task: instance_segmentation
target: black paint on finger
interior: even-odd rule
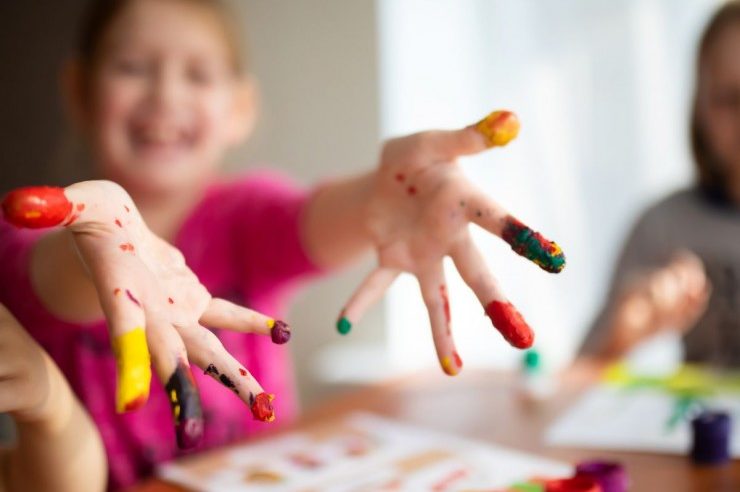
[[[174,419],[178,448],[187,449],[196,446],[201,440],[203,433],[203,421],[201,404],[199,394],[191,372],[186,362],[180,361],[177,367],[169,379],[165,387],[170,401]]]

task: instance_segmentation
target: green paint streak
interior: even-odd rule
[[[544,488],[542,485],[529,483],[519,483],[511,486],[510,490],[518,492],[544,492]]]
[[[349,333],[351,329],[352,325],[350,321],[345,317],[341,317],[337,322],[336,326],[339,333],[343,335],[345,335]]]

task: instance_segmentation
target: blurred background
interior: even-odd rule
[[[693,84],[694,52],[699,32],[719,0],[565,0],[545,2],[534,0],[293,0],[289,1],[243,0],[234,3],[244,22],[252,68],[261,86],[261,117],[255,136],[230,158],[230,170],[266,165],[286,171],[305,184],[374,167],[382,138],[435,127],[452,128],[469,124],[497,107],[517,111],[523,126],[519,138],[508,146],[461,162],[469,176],[518,217],[561,243],[568,257],[568,268],[556,278],[513,256],[506,245],[476,230],[476,236],[504,289],[537,331],[537,347],[552,367],[569,362],[602,301],[618,250],[638,211],[653,200],[689,182],[692,174],[688,144],[688,106]],[[59,69],[71,49],[84,0],[56,2],[5,0],[0,5],[0,99],[0,192],[29,183],[69,183],[85,174],[84,155],[66,121],[59,92]],[[288,318],[295,327],[293,349],[304,403],[308,405],[338,389],[437,365],[426,316],[415,281],[404,277],[394,285],[389,296],[347,337],[337,336],[333,321],[346,298],[372,264],[371,258],[364,265],[312,285],[301,293]],[[491,327],[479,304],[450,267],[448,274],[455,336],[466,367],[512,367],[521,357]]]

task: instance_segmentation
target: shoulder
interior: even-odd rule
[[[687,213],[701,209],[705,206],[705,201],[698,189],[692,187],[678,190],[671,193],[655,202],[643,211],[638,220],[638,224],[648,226],[673,220],[685,218]]]

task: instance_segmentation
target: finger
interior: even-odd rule
[[[285,344],[290,340],[291,334],[289,326],[283,321],[275,319],[225,300],[214,297],[201,317],[200,322],[207,326],[247,333],[269,334],[274,344]]]
[[[501,110],[492,112],[480,121],[463,129],[448,131],[432,131],[426,133],[438,157],[443,160],[450,159],[459,156],[475,154],[496,146],[504,146],[517,136],[520,126],[518,118],[513,112]]]
[[[499,286],[497,281],[488,268],[480,252],[468,234],[452,248],[450,255],[458,271],[466,284],[471,288],[495,327],[512,346],[522,349],[531,347],[534,341],[534,333],[517,309],[508,301]]]
[[[540,233],[533,230],[509,214],[504,208],[481,192],[477,192],[470,201],[471,207],[467,208],[470,220],[491,233],[500,237],[509,244],[512,250],[518,254],[530,260],[544,270],[551,273],[558,273],[564,269],[566,261],[564,253],[558,244],[543,237]]]
[[[148,341],[151,348],[154,366],[158,376],[165,386],[165,390],[171,405],[178,448],[187,449],[197,446],[203,437],[203,418],[200,397],[195,381],[192,375],[184,343],[177,331],[168,321],[158,320],[148,324]]]
[[[193,362],[207,374],[214,378],[233,392],[248,405],[255,419],[265,422],[271,422],[275,420],[275,413],[272,403],[274,395],[266,393],[256,379],[228,352],[215,334],[206,328],[201,326],[181,327],[180,332]]]
[[[451,331],[450,309],[442,263],[440,262],[428,270],[417,275],[422,295],[429,317],[435,347],[441,367],[445,373],[450,376],[457,375],[462,368],[462,361],[457,353]]]
[[[380,267],[378,267],[368,274],[352,295],[340,313],[336,326],[339,333],[343,335],[349,333],[353,324],[359,321],[366,311],[380,299],[390,285],[400,273],[398,270]]]
[[[116,410],[120,413],[136,410],[142,407],[148,399],[151,379],[150,358],[145,327],[145,316],[142,306],[135,293],[130,289],[125,287],[126,283],[120,283],[121,287],[105,287],[101,292],[112,292],[112,295],[100,295],[102,307],[106,316],[111,336],[112,349],[116,362],[117,381],[116,400]]]
[[[126,214],[137,213],[127,193],[117,184],[107,181],[89,181],[72,185],[66,188],[43,186],[19,188],[8,193],[2,201],[2,209],[5,220],[19,227],[32,228],[42,228],[60,225],[67,226],[80,222],[103,221],[123,227]]]

